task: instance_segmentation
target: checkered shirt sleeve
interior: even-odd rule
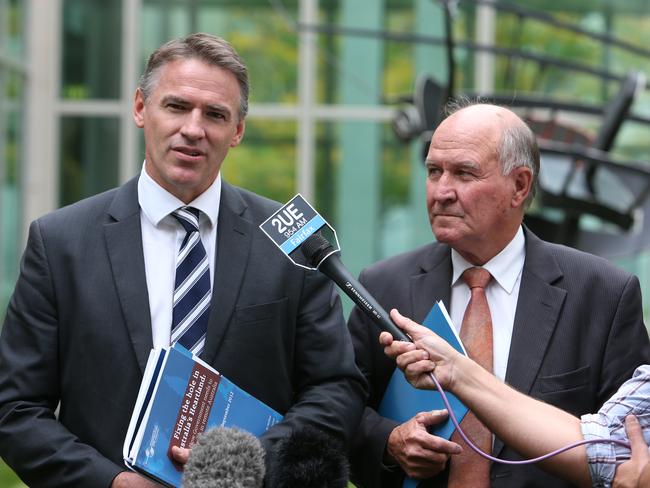
[[[650,444],[650,365],[643,365],[636,369],[632,377],[622,385],[615,395],[610,398],[596,414],[589,414],[581,416],[581,428],[584,439],[617,439],[627,441],[627,436],[625,431],[624,420],[627,415],[632,414],[636,416],[641,424],[646,442]],[[610,488],[615,474],[616,466],[630,458],[630,450],[617,444],[605,443],[587,444],[587,453],[589,468],[592,479],[593,487],[602,488]]]

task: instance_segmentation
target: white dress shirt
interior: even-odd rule
[[[168,346],[170,341],[176,261],[178,251],[186,233],[181,224],[170,214],[179,207],[186,206],[183,202],[163,188],[148,175],[145,162],[141,172],[138,183],[138,199],[141,210],[141,225],[145,267],[152,327],[153,347]],[[211,287],[213,282],[216,246],[216,236],[221,190],[221,178],[219,174],[211,186],[188,205],[200,210],[199,223],[199,232],[209,260]]]
[[[486,288],[486,295],[492,319],[493,329],[493,374],[504,381],[506,373],[515,315],[517,305],[522,272],[525,259],[525,241],[523,230],[520,226],[512,241],[497,255],[481,267],[489,271],[493,278]],[[470,289],[461,277],[462,273],[473,265],[467,261],[453,249],[451,254],[453,270],[450,305],[450,314],[455,328],[460,332],[463,316],[470,298]]]

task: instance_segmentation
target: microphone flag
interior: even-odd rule
[[[336,244],[333,251],[339,251],[340,249],[336,232],[330,224],[298,193],[284,205],[261,224],[260,228],[273,242],[294,264],[314,271],[316,268],[308,263],[301,252],[295,252],[309,237],[317,232],[326,232],[333,235]]]

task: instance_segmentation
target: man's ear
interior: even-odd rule
[[[241,141],[243,138],[245,131],[245,119],[241,118],[237,124],[236,128],[236,132],[231,140],[230,147],[234,147],[238,145]]]
[[[513,179],[514,187],[514,192],[512,196],[511,204],[513,208],[521,206],[525,201],[532,190],[533,175],[531,169],[525,166],[518,166],[512,170],[510,175]]]
[[[144,98],[142,92],[140,88],[138,88],[135,93],[133,107],[133,116],[136,126],[140,128],[144,128],[144,115],[145,105]]]

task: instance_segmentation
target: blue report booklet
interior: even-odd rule
[[[180,345],[157,349],[151,351],[123,448],[123,455],[126,466],[168,487],[181,487],[182,469],[172,461],[169,454],[173,446],[191,448],[200,433],[214,427],[237,427],[259,436],[283,418],[280,414],[240,388]]]
[[[402,423],[408,421],[419,412],[442,409],[446,408],[440,394],[437,390],[418,390],[410,385],[400,370],[396,369],[389,383],[378,409],[378,413],[384,417],[392,419]],[[442,301],[438,301],[433,307],[422,323],[446,341],[461,353],[466,354],[465,350]],[[450,418],[442,423],[428,429],[430,433],[446,439],[450,438],[455,428]],[[460,422],[467,412],[467,408],[456,396],[449,392],[445,392],[456,418]],[[418,481],[406,477],[402,488],[417,486]]]

